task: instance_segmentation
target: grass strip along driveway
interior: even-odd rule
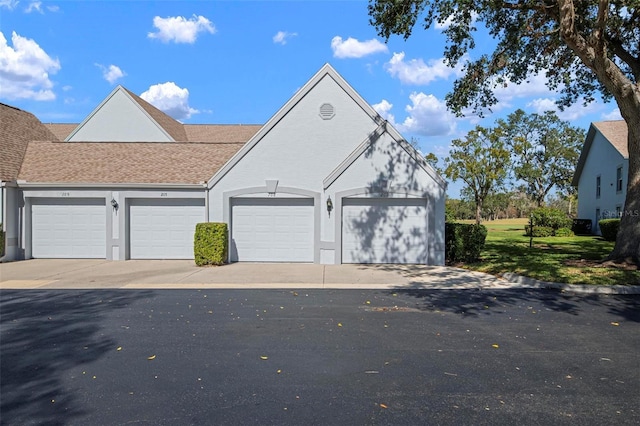
[[[614,285],[640,285],[640,272],[635,268],[602,262],[613,249],[614,243],[605,241],[599,236],[553,237],[533,238],[533,247],[529,248],[529,237],[525,236],[524,227],[527,223],[527,219],[507,219],[484,222],[488,232],[484,249],[479,262],[457,265],[472,270],[498,275],[509,272],[544,281],[573,284]]]

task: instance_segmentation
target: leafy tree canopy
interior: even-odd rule
[[[560,105],[567,106],[580,99],[590,103],[599,92],[607,99],[620,92],[619,84],[637,84],[640,79],[640,10],[640,0],[616,0],[595,2],[586,0],[555,0],[509,0],[372,0],[369,5],[370,21],[387,40],[393,33],[408,38],[420,20],[426,30],[437,23],[445,26],[443,32],[447,39],[443,54],[449,66],[455,66],[476,47],[475,36],[478,30],[477,23],[481,23],[498,42],[492,53],[485,53],[465,63],[465,75],[454,83],[454,89],[446,98],[450,109],[459,115],[469,107],[478,112],[498,102],[492,90],[509,82],[522,83],[532,74],[545,73],[549,88],[562,94]],[[598,78],[600,73],[609,73],[609,79]]]
[[[508,116],[506,120],[499,119],[496,124],[505,139],[505,144],[512,150],[513,164],[512,171],[515,179],[524,182],[528,193],[538,206],[542,205],[546,197],[554,188],[565,193],[570,192],[571,182],[585,135],[582,129],[570,126],[568,122],[560,120],[554,112],[549,111],[543,114],[528,114],[519,109]]]
[[[369,7],[370,22],[386,40],[394,33],[408,38],[418,21],[426,30],[436,23],[443,25],[446,38],[444,56],[449,66],[455,66],[464,61],[464,75],[455,82],[453,90],[446,98],[448,107],[458,115],[470,108],[479,113],[497,102],[494,92],[496,88],[509,82],[517,84],[524,82],[530,75],[542,73],[546,76],[548,88],[561,94],[559,106],[567,106],[577,101],[592,102],[599,93],[606,100],[614,98],[628,127],[629,169],[624,211],[640,212],[640,9],[640,0],[466,0],[370,0]],[[634,213],[622,216],[616,244],[609,259],[640,263],[640,221]],[[497,42],[492,53],[476,52],[475,37],[478,31],[477,23],[481,23]]]

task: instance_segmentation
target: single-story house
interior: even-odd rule
[[[598,221],[607,218],[619,218],[623,212],[626,195],[629,164],[627,123],[623,120],[616,120],[591,123],[581,153],[571,185],[578,188],[578,219],[591,219],[593,232],[599,235]]]
[[[6,176],[6,186],[13,188],[13,194],[4,193],[10,201],[3,203],[8,259],[36,258],[193,259],[194,224],[201,222],[225,222],[229,225],[230,261],[272,262],[444,264],[444,206],[446,183],[422,156],[327,63],[264,125],[195,125],[181,124],[120,85],[78,125],[33,123],[34,127],[50,133],[30,135],[16,173]],[[2,155],[11,147],[2,142]],[[24,127],[31,124],[16,121],[16,126]]]

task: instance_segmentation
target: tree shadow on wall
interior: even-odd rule
[[[114,349],[115,343],[103,330],[102,321],[109,312],[126,307],[140,299],[150,297],[151,291],[3,291],[0,294],[0,415],[3,424],[37,424],[60,425],[72,422],[84,414],[78,395],[74,395],[73,390],[64,389],[63,380],[68,370],[83,364],[92,363]]]
[[[370,137],[368,146],[363,155],[375,169],[376,177],[366,185],[366,191],[371,198],[379,198],[378,203],[360,208],[357,216],[343,217],[343,225],[355,236],[350,245],[346,245],[343,239],[343,259],[349,257],[354,263],[424,263],[433,262],[433,241],[444,241],[444,225],[439,230],[435,220],[435,200],[423,189],[428,186],[437,186],[436,182],[429,182],[424,176],[419,158],[410,158],[420,155],[405,143],[395,143],[391,139],[386,143],[385,133],[380,136],[376,133]],[[427,198],[426,204],[418,205],[418,198],[407,197],[410,192],[414,196]],[[344,199],[344,206],[358,204],[356,199]],[[391,197],[398,205],[392,208],[387,197]],[[385,158],[384,163],[377,164],[375,160],[379,158]],[[422,222],[416,219],[422,215]]]

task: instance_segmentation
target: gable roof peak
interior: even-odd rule
[[[118,83],[113,89],[100,103],[67,137],[64,141],[70,141],[78,131],[94,118],[98,112],[115,97],[117,93],[120,93],[134,105],[156,126],[166,135],[168,139],[177,142],[183,142],[188,140],[183,124],[179,122],[123,86]]]

